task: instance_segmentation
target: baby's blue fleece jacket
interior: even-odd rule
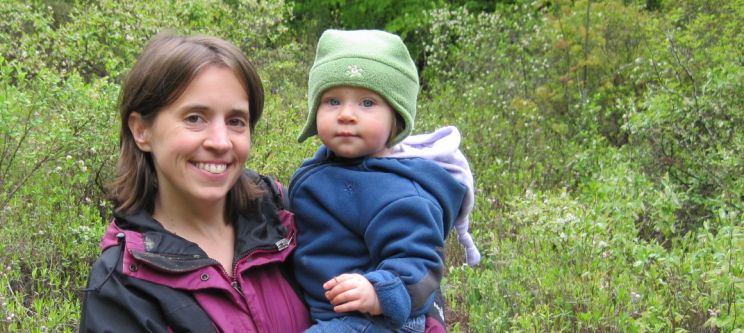
[[[298,232],[293,262],[296,277],[302,288],[314,319],[326,320],[345,315],[334,312],[333,307],[324,296],[323,283],[342,273],[362,273],[374,286],[382,306],[383,316],[373,319],[392,329],[400,328],[408,318],[427,313],[433,301],[434,292],[439,286],[443,270],[443,250],[446,238],[453,225],[462,204],[466,189],[442,168],[433,162],[419,158],[370,158],[346,159],[335,156],[323,145],[314,157],[304,162],[292,177],[289,188],[290,206],[295,215]]]

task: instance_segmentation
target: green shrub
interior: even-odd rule
[[[78,303],[78,288],[84,286],[92,255],[97,252],[97,242],[103,230],[103,221],[108,214],[102,187],[114,166],[113,155],[116,150],[115,124],[111,106],[115,103],[118,87],[100,79],[86,83],[81,77],[74,74],[65,79],[54,73],[42,68],[31,79],[20,69],[0,61],[0,100],[3,106],[0,110],[0,135],[3,139],[0,166],[2,177],[0,200],[0,264],[5,270],[0,279],[6,288],[0,295],[3,299],[3,327],[10,330],[22,330],[45,327],[51,330],[74,330],[77,325]]]
[[[482,209],[474,214],[476,237],[484,243],[485,263],[480,267],[450,266],[445,292],[450,305],[467,315],[468,321],[457,326],[466,331],[598,331],[607,332],[687,330],[700,331],[714,327],[728,332],[741,325],[741,284],[737,282],[744,256],[740,243],[744,240],[744,229],[740,224],[741,216],[723,211],[708,222],[721,226],[724,231],[714,234],[707,226],[703,232],[675,238],[668,244],[644,236],[648,227],[661,234],[667,233],[679,195],[673,188],[655,186],[623,152],[612,150],[596,153],[594,161],[579,161],[580,167],[594,167],[594,179],[585,181],[574,195],[564,192],[528,192],[507,202],[503,215],[493,213],[485,198],[477,203]],[[643,215],[653,216],[654,225],[647,226],[638,218]]]
[[[117,83],[142,49],[146,41],[158,32],[169,28],[183,34],[199,33],[219,36],[233,42],[247,53],[251,59],[263,64],[264,57],[271,58],[271,47],[285,38],[287,18],[290,10],[283,1],[259,2],[254,0],[232,1],[228,3],[216,0],[177,2],[149,1],[121,1],[106,0],[87,3],[81,2],[48,6],[41,2],[30,5],[15,1],[4,3],[0,9],[11,20],[6,23],[4,38],[10,42],[3,51],[7,59],[16,60],[28,67],[31,73],[42,68],[50,68],[64,73],[73,71],[85,77],[110,77]]]
[[[672,20],[660,23],[649,56],[642,58],[639,77],[653,78],[640,103],[628,105],[626,128],[637,152],[635,156],[643,161],[644,170],[655,177],[667,174],[671,181],[687,193],[676,214],[679,234],[700,228],[703,222],[712,218],[718,209],[744,211],[741,177],[744,172],[744,137],[744,98],[741,93],[744,74],[741,64],[743,43],[741,38],[741,26],[730,23],[744,15],[744,4],[740,1],[719,1],[715,6],[708,2],[689,1],[678,4],[678,8],[670,8]],[[692,10],[687,6],[699,6]]]
[[[743,257],[737,245],[741,237],[742,202],[741,123],[740,70],[741,27],[732,16],[742,15],[739,1],[721,1],[712,6],[695,0],[648,7],[617,2],[555,1],[502,6],[493,14],[473,14],[464,9],[432,11],[425,73],[428,88],[419,119],[425,130],[448,123],[464,128],[464,149],[473,164],[480,195],[472,225],[477,241],[486,244],[484,266],[476,268],[450,266],[446,296],[453,307],[453,317],[467,320],[454,328],[466,331],[672,331],[733,330],[741,319],[738,273]],[[650,8],[667,11],[658,17]],[[450,265],[461,263],[456,254]]]
[[[463,149],[473,165],[480,188],[489,194],[496,194],[496,200],[502,201],[529,188],[563,187],[570,184],[570,169],[567,164],[577,147],[570,139],[567,123],[555,114],[552,109],[534,98],[538,83],[546,79],[548,65],[541,56],[544,48],[541,35],[541,22],[531,6],[521,5],[514,7],[504,7],[504,12],[473,14],[464,9],[431,11],[431,41],[427,46],[427,64],[424,76],[429,85],[418,116],[421,131],[448,124],[460,126],[464,138]]]
[[[319,16],[292,18],[292,13],[310,13],[324,5],[354,9],[329,13],[338,20],[363,17],[406,36],[410,47],[420,45],[423,89],[420,95],[416,133],[455,124],[463,134],[462,147],[476,176],[476,207],[471,218],[471,231],[484,257],[479,267],[467,267],[454,237],[447,242],[447,266],[444,290],[450,331],[739,332],[744,325],[742,270],[744,263],[744,192],[742,74],[741,0],[629,1],[470,1],[406,3],[377,8],[366,2],[297,2],[244,0],[153,2],[131,1],[64,1],[0,2],[0,47],[0,286],[0,331],[76,331],[80,291],[98,251],[97,242],[111,216],[103,189],[113,173],[117,150],[118,125],[116,105],[120,81],[149,37],[164,29],[221,36],[237,44],[258,67],[267,92],[265,117],[258,123],[248,166],[279,178],[286,186],[294,169],[318,147],[318,139],[295,143],[307,113],[305,86],[319,27],[330,23]]]

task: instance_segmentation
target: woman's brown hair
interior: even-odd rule
[[[119,109],[121,119],[120,152],[116,177],[109,189],[115,212],[123,214],[130,214],[142,210],[153,212],[158,183],[154,165],[150,154],[139,149],[128,125],[129,116],[134,112],[138,112],[146,122],[152,122],[163,108],[177,100],[194,78],[206,67],[210,65],[223,66],[232,70],[243,85],[249,99],[249,128],[252,133],[263,111],[264,95],[263,86],[255,68],[239,49],[230,43],[219,38],[207,36],[179,36],[169,31],[157,35],[150,40],[123,83],[120,94]],[[243,173],[227,195],[225,214],[227,221],[234,221],[237,215],[251,208],[255,200],[262,194],[262,190]]]

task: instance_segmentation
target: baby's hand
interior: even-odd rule
[[[326,291],[325,296],[334,307],[334,311],[341,313],[355,311],[376,315],[382,314],[381,306],[373,285],[363,276],[359,274],[342,274],[324,283],[323,286]]]

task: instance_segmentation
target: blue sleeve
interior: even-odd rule
[[[385,206],[370,222],[365,232],[365,240],[373,260],[380,262],[375,270],[364,275],[374,286],[382,307],[383,314],[390,327],[400,328],[409,316],[423,314],[428,311],[441,279],[443,264],[439,251],[444,247],[443,217],[441,208],[432,201],[420,196],[410,196],[395,201]]]

